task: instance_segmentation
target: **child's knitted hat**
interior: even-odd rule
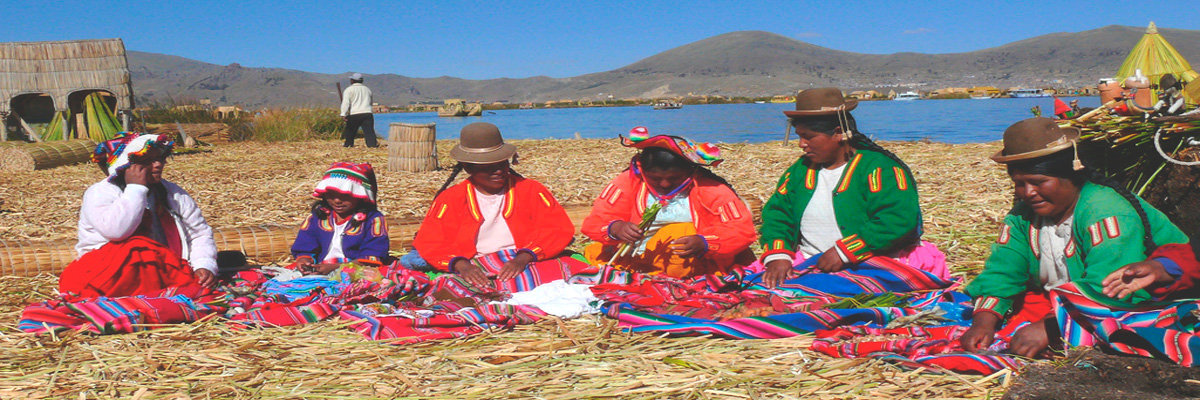
[[[120,132],[114,138],[101,143],[95,148],[91,160],[96,163],[107,173],[110,178],[116,176],[130,165],[131,157],[143,156],[153,148],[162,149],[164,156],[169,155],[175,143],[166,135],[143,134],[134,132]]]
[[[350,195],[372,204],[376,204],[376,177],[372,166],[367,163],[334,162],[324,174],[322,180],[315,186],[313,196],[318,198],[327,192],[335,192]]]

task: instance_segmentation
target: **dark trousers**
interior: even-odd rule
[[[377,138],[374,127],[374,123],[373,114],[369,113],[363,114],[357,114],[349,115],[346,120],[346,124],[343,133],[344,143],[344,147],[353,147],[356,134],[361,126],[367,147],[378,147]]]

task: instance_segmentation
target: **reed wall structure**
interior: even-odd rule
[[[98,39],[66,41],[0,43],[0,118],[0,124],[6,124],[19,99],[50,97],[54,112],[71,112],[70,103],[82,100],[83,95],[96,91],[107,92],[115,97],[115,110],[126,111],[134,107],[133,93],[125,48],[122,39]],[[2,132],[7,132],[6,125],[0,125]]]

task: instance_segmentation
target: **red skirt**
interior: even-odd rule
[[[184,287],[197,286],[192,269],[188,263],[166,247],[151,239],[141,236],[133,236],[121,242],[110,242],[95,250],[90,251],[69,264],[60,275],[59,289],[60,293],[72,293],[82,297],[153,295],[169,287]]]

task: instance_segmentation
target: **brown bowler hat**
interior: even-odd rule
[[[789,118],[815,116],[832,115],[840,111],[848,112],[854,109],[858,104],[857,100],[846,100],[843,95],[841,89],[830,87],[828,88],[818,88],[805,90],[797,94],[795,102],[796,106],[796,111],[784,111],[785,115]]]
[[[1060,127],[1052,118],[1036,117],[1023,120],[1012,125],[1006,129],[1003,135],[1003,149],[992,156],[991,159],[999,163],[1006,163],[1045,156],[1073,147],[1081,134],[1077,128],[1069,127]]]
[[[511,159],[517,150],[515,146],[504,142],[499,129],[495,125],[484,122],[476,122],[463,127],[460,133],[460,141],[458,145],[451,149],[450,156],[460,162],[474,164],[489,164]]]

